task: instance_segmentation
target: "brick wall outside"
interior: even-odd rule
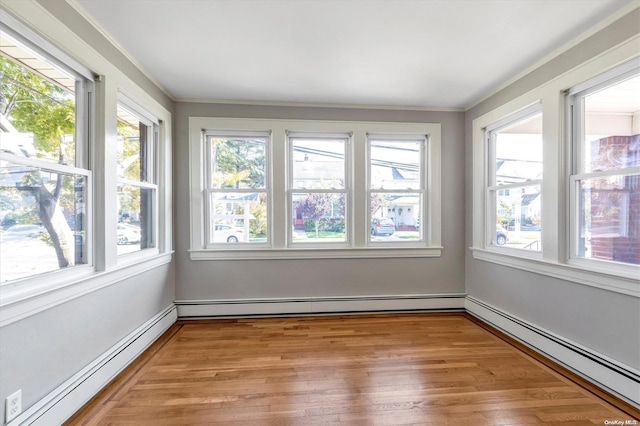
[[[617,179],[593,179],[589,181],[591,188],[590,192],[585,192],[585,196],[589,197],[591,205],[590,217],[586,218],[591,224],[591,254],[587,253],[588,257],[633,264],[640,264],[640,176],[635,175]],[[612,136],[592,142],[591,162],[591,170],[610,170],[636,166],[640,166],[640,135],[632,136]]]

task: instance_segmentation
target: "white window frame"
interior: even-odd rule
[[[611,49],[605,53],[566,72],[516,98],[512,98],[472,120],[472,161],[473,165],[472,180],[472,242],[470,250],[474,259],[493,263],[583,285],[633,296],[640,297],[640,284],[638,280],[638,270],[634,267],[617,269],[592,267],[570,259],[570,175],[573,167],[569,130],[571,121],[567,109],[567,96],[571,89],[579,91],[582,84],[627,62],[640,63],[640,55],[637,49],[637,39],[631,39]],[[486,246],[487,236],[486,222],[487,200],[485,189],[487,185],[487,158],[485,132],[488,125],[540,101],[543,109],[543,159],[544,165],[542,189],[542,207],[543,213],[542,228],[545,233],[542,258],[533,258],[502,250],[494,250]]]
[[[437,123],[402,123],[300,120],[189,117],[190,145],[190,163],[191,225],[190,259],[195,260],[289,259],[411,257],[441,257],[441,150],[441,125]],[[206,227],[204,200],[204,169],[205,165],[203,136],[207,130],[244,132],[248,131],[271,132],[270,170],[269,175],[271,190],[269,213],[271,220],[269,227],[271,243],[268,247],[256,247],[252,245],[213,247],[207,247],[204,238]],[[429,228],[424,231],[427,237],[417,245],[379,246],[368,245],[369,225],[369,201],[367,197],[367,133],[394,135],[429,135],[429,141],[425,153],[429,163],[425,165],[428,200],[423,222]],[[286,133],[293,134],[339,135],[352,134],[351,141],[345,155],[347,177],[345,183],[350,182],[346,207],[347,237],[348,244],[340,245],[290,244],[292,220],[289,206],[290,162],[291,153]]]
[[[287,247],[301,247],[345,248],[351,246],[351,239],[350,224],[347,218],[351,210],[351,188],[352,188],[350,176],[350,151],[352,134],[348,133],[321,133],[299,132],[291,132],[287,131],[286,133],[288,152],[288,164],[287,201],[288,205],[287,214],[287,220],[290,232],[287,232]],[[344,194],[345,198],[345,242],[330,243],[318,241],[310,242],[297,242],[293,240],[293,230],[294,219],[292,214],[293,198],[293,193],[315,193]],[[301,188],[296,188],[294,184],[294,139],[304,139],[337,140],[344,141],[344,174],[345,180],[343,189],[327,189]]]
[[[89,156],[90,147],[92,143],[92,133],[89,125],[94,115],[94,101],[95,91],[92,73],[59,49],[9,16],[1,16],[5,18],[0,23],[0,29],[11,37],[48,61],[54,64],[76,79],[75,90],[75,156],[73,165],[59,164],[33,157],[25,157],[0,151],[0,160],[7,161],[48,172],[82,176],[86,178],[85,191],[85,211],[84,229],[85,233],[84,250],[85,263],[71,267],[28,276],[0,284],[4,293],[14,297],[13,290],[20,288],[26,295],[34,292],[46,282],[45,288],[55,287],[68,280],[87,275],[93,271],[94,258],[93,203],[94,193],[93,189],[94,183]]]
[[[136,117],[147,129],[147,138],[149,145],[147,148],[147,165],[146,163],[148,181],[133,180],[117,176],[117,184],[152,190],[152,213],[151,218],[152,222],[151,231],[152,246],[130,253],[118,254],[119,261],[127,261],[126,258],[139,257],[141,252],[145,256],[159,253],[158,223],[159,215],[159,191],[158,184],[159,176],[158,172],[160,163],[159,154],[159,120],[150,113],[123,94],[119,92],[118,97],[118,105]]]
[[[428,170],[430,146],[430,135],[426,134],[391,134],[373,133],[367,135],[367,199],[370,203],[372,193],[406,193],[419,194],[421,199],[420,206],[421,216],[425,211],[428,216],[428,208],[430,204],[429,196],[427,188],[429,187],[429,170]],[[416,189],[380,189],[372,188],[371,181],[371,162],[372,158],[371,151],[372,143],[378,140],[383,140],[391,142],[415,142],[419,143],[420,149],[419,157],[420,163],[419,182],[420,188]],[[431,228],[427,221],[427,226],[420,225],[418,241],[372,241],[370,230],[372,219],[370,208],[367,208],[367,220],[365,224],[367,227],[367,245],[373,247],[419,247],[424,245],[424,241],[429,241],[429,233]]]
[[[499,185],[496,184],[496,163],[495,144],[494,133],[533,116],[540,115],[544,118],[541,102],[536,102],[497,121],[491,124],[484,129],[485,136],[487,163],[487,175],[486,198],[487,202],[485,215],[486,219],[485,241],[484,247],[490,250],[494,250],[513,253],[521,256],[535,258],[542,258],[542,246],[540,251],[535,251],[501,246],[495,243],[496,227],[496,204],[498,190],[512,190],[532,186],[541,186],[540,197],[543,197],[542,189],[543,179],[529,180],[518,183]]]
[[[229,250],[243,250],[245,246],[249,246],[253,249],[260,248],[267,248],[271,246],[271,212],[270,167],[271,133],[266,131],[203,130],[203,154],[204,158],[203,185],[204,187],[202,195],[204,202],[204,228],[203,243],[205,248]],[[211,220],[210,201],[212,193],[254,193],[256,192],[265,192],[267,195],[267,241],[263,243],[245,243],[239,244],[217,243],[208,240],[211,233],[211,226],[214,222]],[[211,185],[212,180],[211,169],[212,164],[210,139],[216,137],[251,138],[259,138],[265,140],[265,184],[264,188],[212,188]]]
[[[625,177],[640,174],[640,167],[634,167],[605,171],[595,171],[587,172],[583,171],[584,163],[585,118],[584,111],[584,98],[606,87],[613,85],[631,76],[640,76],[640,61],[630,61],[574,86],[567,91],[567,112],[569,151],[569,224],[568,264],[587,270],[623,276],[640,276],[640,265],[633,265],[601,259],[592,259],[579,256],[579,232],[580,222],[578,218],[579,192],[577,188],[579,182],[584,179],[603,178],[614,176],[620,176]]]

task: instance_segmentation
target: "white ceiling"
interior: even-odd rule
[[[634,0],[293,0],[74,0],[76,4],[138,64],[174,98],[180,100],[225,100],[237,102],[277,102],[412,107],[466,108],[472,106],[504,83]]]

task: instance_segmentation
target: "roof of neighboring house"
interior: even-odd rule
[[[521,200],[521,206],[527,206],[531,204],[540,194],[538,193],[533,193],[529,194],[523,194]]]

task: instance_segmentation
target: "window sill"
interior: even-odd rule
[[[562,264],[543,259],[519,256],[509,253],[500,253],[489,250],[477,248],[471,248],[474,259],[493,263],[576,283],[636,297],[640,297],[640,283],[638,279],[638,273],[625,273],[619,274],[589,269],[571,264]]]
[[[274,260],[329,259],[379,258],[417,258],[440,257],[442,253],[442,247],[405,248],[376,248],[372,247],[364,248],[306,248],[266,249],[241,249],[229,250],[195,249],[189,250],[191,260],[199,261],[214,260]]]
[[[171,262],[173,253],[162,253],[136,262],[118,266],[103,272],[95,272],[93,267],[87,265],[75,267],[70,270],[61,270],[23,280],[3,284],[0,288],[0,328],[38,313],[115,283]]]

